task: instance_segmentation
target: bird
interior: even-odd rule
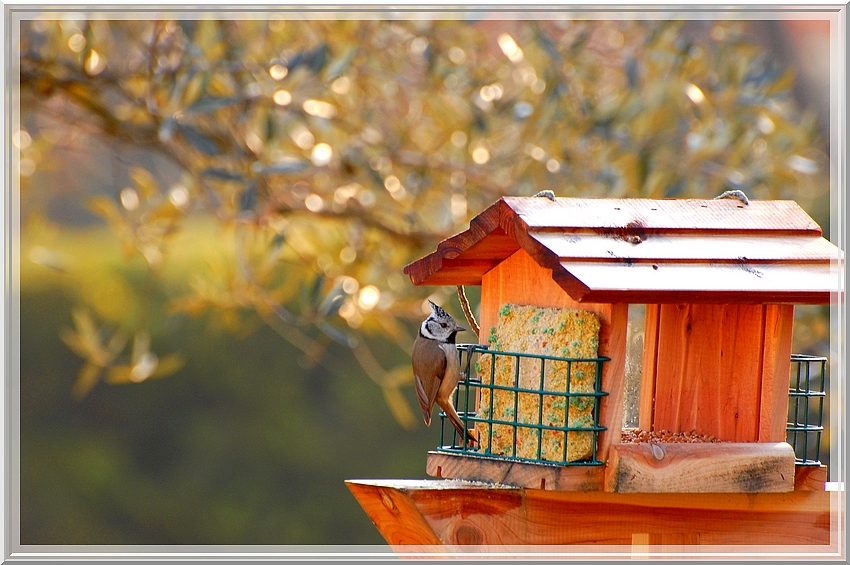
[[[455,319],[447,312],[429,299],[431,313],[421,324],[419,334],[414,343],[412,359],[415,386],[425,425],[430,426],[432,409],[435,403],[444,411],[461,438],[467,436],[467,445],[475,446],[477,442],[473,436],[473,430],[466,430],[454,406],[451,399],[460,379],[460,364],[455,345],[456,333],[467,330],[458,325]]]
[[[749,200],[744,192],[740,190],[727,190],[713,199],[736,199],[740,200],[743,204],[747,205],[749,204]]]
[[[555,196],[553,191],[551,190],[542,190],[535,194],[533,197],[543,197],[548,199],[554,202],[555,200]]]

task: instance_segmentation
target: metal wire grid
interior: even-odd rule
[[[513,454],[509,456],[491,453],[489,448],[484,450],[468,446],[466,433],[462,439],[451,425],[447,425],[445,413],[441,411],[441,438],[439,451],[471,454],[499,459],[523,461],[557,465],[602,465],[595,456],[598,433],[606,429],[598,423],[599,399],[609,393],[601,390],[601,364],[611,359],[604,357],[585,359],[567,358],[512,352],[490,351],[486,345],[462,344],[457,347],[463,369],[460,382],[454,396],[455,407],[466,429],[471,423],[480,422],[487,423],[490,435],[494,424],[512,427],[514,438]],[[826,394],[825,389],[827,357],[792,354],[787,428],[787,440],[796,453],[796,465],[820,465],[820,446],[823,429],[823,407]],[[570,392],[567,378],[567,391],[559,392],[543,390],[546,360],[567,362],[570,375],[573,362],[594,362],[596,367],[596,385],[594,391],[584,393]],[[542,424],[543,396],[557,396],[566,398],[565,410],[569,410],[569,398],[589,397],[594,399],[593,423],[591,427],[568,427],[566,417],[564,426],[551,426]],[[513,419],[505,420],[477,416],[478,406],[481,396],[481,389],[490,389],[490,409],[487,413],[492,415],[493,391],[500,390],[513,392],[514,400]],[[567,432],[592,432],[593,454],[591,460],[567,462]],[[558,463],[541,459],[543,430],[564,432],[564,461]],[[516,456],[516,430],[522,427],[542,430],[538,437],[537,458],[525,458]],[[540,359],[541,364],[539,389],[519,388],[520,361],[524,358]],[[538,419],[536,423],[517,422],[518,397],[520,393],[540,395]],[[495,356],[515,357],[515,386],[494,385]],[[480,377],[470,374],[474,356],[492,355],[490,382],[485,384]]]
[[[787,431],[787,440],[792,446],[795,452],[797,465],[820,465],[820,446],[823,429],[823,408],[825,396],[825,373],[827,358],[816,356],[797,354],[791,354],[791,379],[789,391],[789,402]]]
[[[520,461],[557,465],[601,465],[605,463],[596,459],[598,433],[606,428],[598,424],[600,398],[609,394],[601,390],[602,363],[611,360],[606,357],[586,358],[569,358],[513,352],[491,351],[487,346],[475,344],[461,344],[457,346],[463,371],[454,398],[454,405],[466,429],[478,422],[488,424],[487,433],[492,437],[493,425],[509,426],[513,433],[513,448],[511,456],[491,453],[491,441],[486,449],[468,446],[467,433],[461,439],[455,429],[446,422],[446,414],[441,410],[441,439],[438,451],[470,454],[503,460]],[[595,386],[593,392],[570,392],[570,379],[566,378],[566,391],[543,390],[547,362],[567,362],[567,376],[571,376],[574,363],[595,363]],[[568,432],[592,432],[592,457],[588,460],[567,462]],[[591,427],[568,426],[568,413],[570,400],[576,398],[593,398],[593,422]],[[541,459],[543,430],[564,433],[563,459],[560,463]],[[565,399],[564,426],[543,425],[543,397],[561,397]],[[536,359],[540,361],[540,387],[531,389],[519,387],[520,364],[523,359]],[[517,421],[517,411],[520,394],[536,394],[540,398],[536,423],[525,423]],[[537,436],[536,458],[517,456],[517,428],[530,428],[540,430]],[[493,397],[496,390],[513,393],[514,407],[511,420],[493,418]],[[495,385],[496,356],[514,358],[514,386]],[[492,355],[489,382],[483,382],[479,375],[471,375],[470,367],[474,367],[473,358],[482,355]],[[482,389],[489,389],[489,417],[480,417],[478,412]]]

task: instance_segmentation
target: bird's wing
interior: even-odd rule
[[[415,342],[413,353],[413,367],[415,386],[420,405],[426,425],[430,425],[431,413],[446,367],[446,356],[438,342],[419,337]]]

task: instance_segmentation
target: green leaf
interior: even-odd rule
[[[220,153],[221,149],[216,141],[192,126],[184,124],[178,124],[178,129],[185,141],[202,153],[208,156],[214,156]]]
[[[108,222],[115,224],[119,224],[123,223],[124,219],[123,215],[115,202],[110,198],[103,196],[93,196],[88,201],[88,209]]]
[[[243,181],[246,179],[242,174],[219,168],[207,168],[200,173],[202,177],[211,178],[218,180],[231,181]]]
[[[185,360],[183,356],[179,354],[171,354],[160,358],[156,370],[152,373],[151,378],[162,378],[174,374],[185,366]]]
[[[356,339],[345,332],[338,329],[325,322],[320,322],[318,325],[319,329],[328,337],[341,345],[351,348],[357,344]],[[337,301],[341,304],[342,300]]]
[[[176,121],[173,117],[169,117],[164,119],[160,126],[158,130],[158,136],[160,141],[167,142],[172,138],[177,125]]]
[[[313,49],[297,53],[289,62],[288,66],[292,71],[299,66],[304,66],[310,69],[314,74],[318,74],[324,67],[327,61],[328,49],[327,44],[323,43]]]
[[[414,417],[413,413],[404,397],[396,387],[383,387],[383,391],[385,399],[394,417],[399,424],[406,429],[413,429],[417,419]]]
[[[137,166],[134,166],[129,169],[128,174],[136,187],[144,198],[146,201],[154,195],[159,193],[158,183],[152,174],[145,168]]]
[[[186,111],[190,113],[206,113],[214,111],[218,109],[234,105],[242,101],[242,97],[229,97],[203,96],[202,97],[189,106]]]
[[[83,366],[78,374],[77,379],[72,389],[73,396],[78,399],[84,398],[91,390],[96,385],[102,371],[101,367],[95,365],[91,363],[87,362]]]
[[[253,210],[256,206],[257,202],[257,187],[255,183],[252,183],[241,193],[239,201],[240,211],[245,212]]]
[[[301,172],[308,168],[311,164],[307,161],[294,157],[284,157],[274,163],[263,168],[262,173],[267,175],[282,174],[293,174]]]
[[[358,52],[358,46],[351,46],[339,57],[333,60],[327,69],[325,74],[328,80],[331,81],[344,74],[344,70],[348,67]]]

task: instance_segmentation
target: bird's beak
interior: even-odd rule
[[[456,331],[467,331],[467,329],[463,327],[459,326],[457,326],[456,329]]]

